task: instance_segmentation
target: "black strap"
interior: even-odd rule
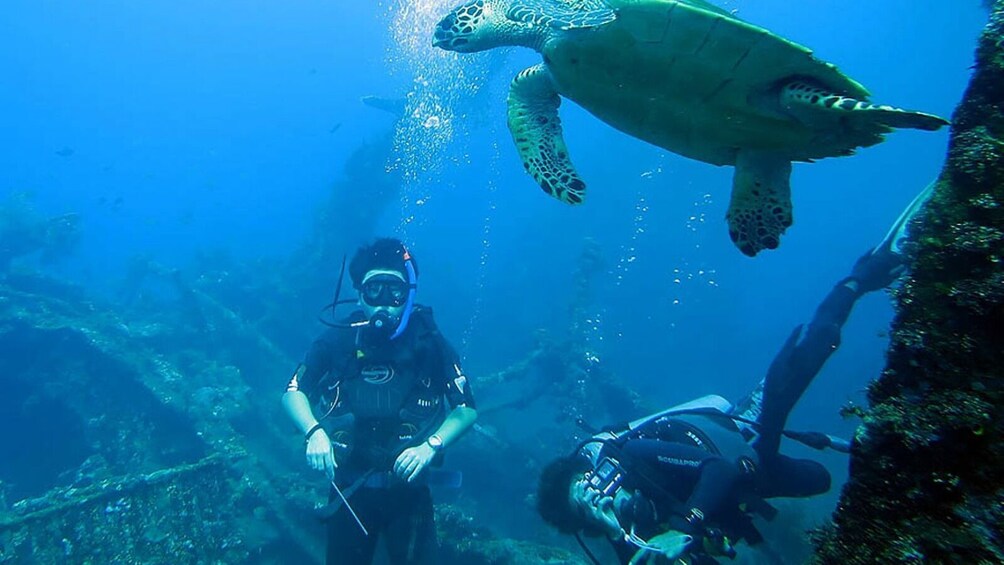
[[[600,561],[596,557],[591,551],[585,543],[581,536],[579,532],[574,533],[575,538],[582,549],[594,565],[601,565]]]
[[[318,431],[323,429],[322,423],[317,423],[311,427],[305,435],[304,442],[309,442],[310,438]]]

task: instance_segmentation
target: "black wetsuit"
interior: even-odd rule
[[[391,479],[389,486],[370,488],[364,479],[391,472],[397,456],[408,447],[419,445],[434,433],[448,411],[457,406],[475,407],[471,387],[461,370],[456,353],[436,328],[430,309],[416,306],[405,333],[392,341],[368,343],[362,330],[336,327],[325,332],[311,346],[298,379],[298,389],[306,394],[335,446],[337,463],[336,478],[340,488],[351,490],[350,503],[370,533],[366,537],[347,510],[341,507],[329,520],[327,564],[364,565],[371,563],[378,539],[383,536],[392,564],[436,564],[438,546],[429,487]],[[360,312],[349,319],[361,319]],[[332,491],[332,502],[338,496]]]
[[[733,540],[745,538],[750,544],[759,541],[759,535],[753,527],[749,513],[740,511],[741,503],[748,509],[764,508],[763,499],[775,497],[809,497],[829,491],[831,478],[823,466],[812,460],[792,458],[778,453],[781,434],[790,412],[824,364],[840,344],[840,332],[860,294],[849,288],[841,281],[824,299],[807,327],[797,326],[772,363],[766,377],[732,412],[757,422],[755,439],[728,417],[688,416],[681,419],[670,417],[657,419],[604,446],[599,457],[616,459],[625,471],[624,487],[640,493],[619,517],[622,524],[634,524],[638,535],[646,539],[670,529],[697,535],[704,526],[718,527]],[[744,451],[736,441],[727,441],[731,449],[716,445],[713,436],[724,437],[722,433],[752,441]],[[637,548],[623,541],[613,541],[615,549],[622,561],[628,562]],[[704,519],[695,523],[691,509],[697,509]]]
[[[776,497],[808,497],[826,492],[830,486],[830,474],[817,462],[777,454],[768,461],[761,461],[755,450],[747,444],[732,420],[724,416],[682,415],[664,417],[645,423],[628,434],[605,443],[599,454],[600,461],[607,458],[617,461],[624,471],[623,487],[635,493],[631,503],[620,509],[618,516],[622,526],[628,529],[633,526],[640,537],[647,539],[670,529],[701,537],[708,526],[719,529],[732,540],[745,539],[750,543],[757,543],[761,538],[751,522],[751,514],[766,506],[762,499]],[[614,545],[619,556],[626,564],[638,548],[617,540]],[[741,505],[749,511],[740,511]]]
[[[763,458],[777,452],[781,434],[791,411],[822,367],[839,346],[841,341],[841,330],[861,294],[847,287],[844,280],[836,285],[827,295],[819,306],[807,327],[800,325],[795,328],[779,353],[775,356],[761,385],[763,389],[763,407],[757,420],[760,424],[759,436],[754,444]]]

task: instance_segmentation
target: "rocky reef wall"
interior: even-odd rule
[[[1004,563],[1004,441],[1004,183],[1004,0],[989,4],[989,22],[979,39],[972,81],[954,115],[947,161],[924,217],[913,229],[914,248],[909,279],[896,294],[897,310],[885,372],[869,389],[870,409],[858,434],[851,460],[851,479],[844,489],[833,524],[818,535],[817,560],[824,563],[890,563],[919,562]]]

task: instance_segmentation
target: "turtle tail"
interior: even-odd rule
[[[862,122],[887,128],[899,128],[935,131],[949,124],[947,120],[932,114],[902,109],[886,105],[879,105],[837,94],[805,81],[799,80],[785,84],[780,90],[780,106],[800,119],[807,114],[814,115],[817,119],[825,115],[831,118],[848,118],[855,122]],[[809,119],[804,121],[816,121]]]

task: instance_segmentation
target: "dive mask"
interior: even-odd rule
[[[360,298],[366,304],[373,307],[402,307],[407,300],[409,292],[409,285],[403,280],[395,276],[387,274],[380,274],[372,277],[362,284],[360,290]]]

